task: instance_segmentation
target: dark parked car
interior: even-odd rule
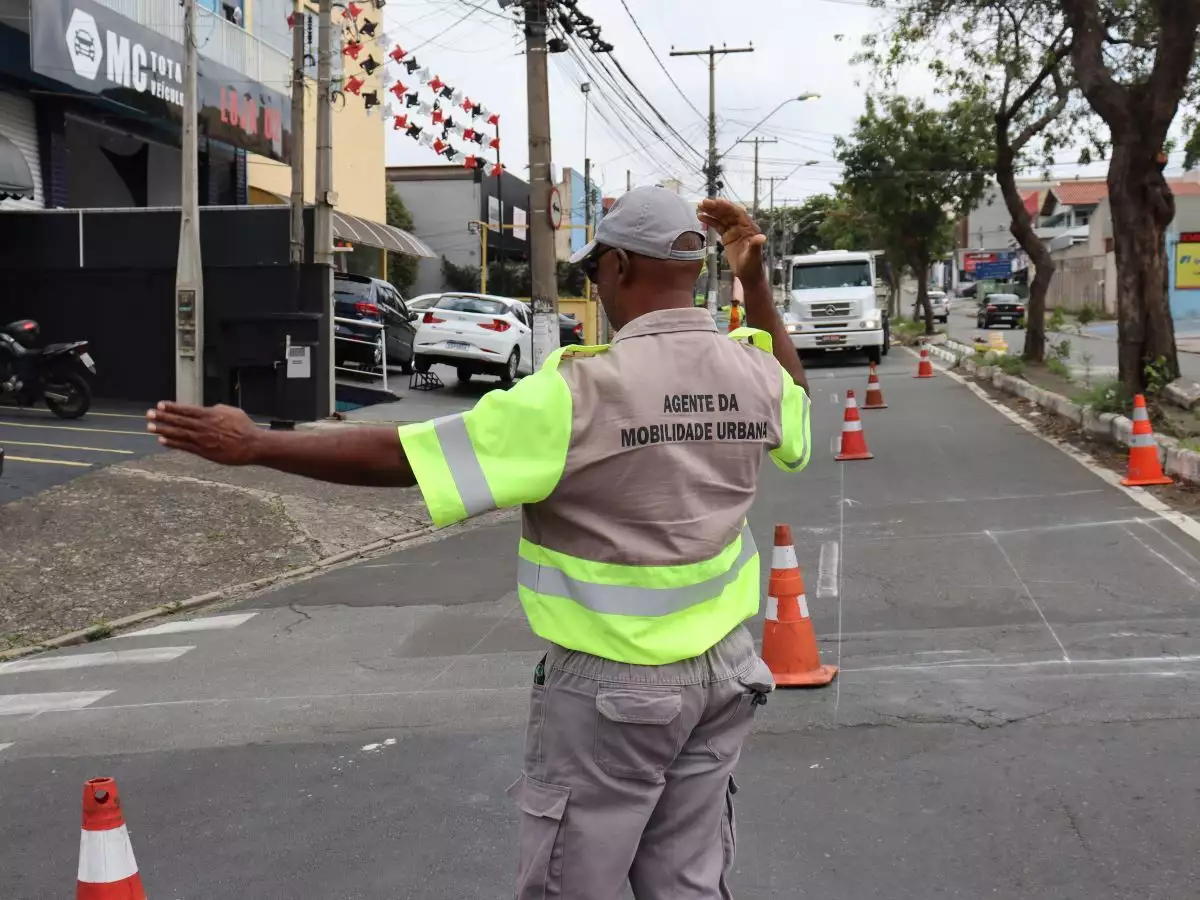
[[[1014,329],[1019,327],[1025,314],[1024,302],[1018,295],[1010,293],[992,293],[979,300],[977,310],[976,324],[978,328],[989,329],[997,324],[1004,324]]]
[[[416,314],[410,311],[402,295],[389,283],[380,279],[344,273],[334,273],[334,303],[335,317],[385,325],[386,357],[388,365],[399,366],[406,375],[412,370]],[[342,366],[349,362],[368,368],[379,368],[384,364],[379,346],[379,329],[345,322],[335,322],[335,365]]]
[[[583,344],[583,324],[579,322],[572,316],[560,313],[559,317],[560,333],[560,346],[575,345],[579,345]]]

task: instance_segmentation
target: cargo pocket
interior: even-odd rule
[[[754,714],[757,707],[766,703],[766,697],[776,686],[774,678],[764,661],[757,657],[747,671],[734,680],[740,692],[728,705],[728,713],[720,722],[712,736],[706,743],[708,750],[718,759],[728,759],[737,755],[752,726]]]
[[[522,814],[519,826],[519,861],[516,900],[544,900],[561,896],[563,851],[561,833],[561,826],[569,795],[569,788],[537,781],[523,774],[508,790],[508,794]]]
[[[596,705],[599,714],[594,755],[598,767],[613,777],[634,779],[663,784],[665,770],[675,758],[680,748],[682,697],[680,688],[665,688],[618,686],[601,686],[597,692]]]

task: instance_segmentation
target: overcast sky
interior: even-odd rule
[[[561,167],[582,168],[585,155],[592,157],[594,176],[607,196],[623,191],[628,168],[634,185],[678,177],[692,197],[704,193],[699,155],[706,151],[707,67],[706,57],[669,57],[670,49],[701,49],[711,45],[754,46],[754,53],[726,55],[717,67],[718,150],[725,153],[725,181],[735,197],[749,205],[753,195],[753,145],[731,146],[784,99],[809,91],[821,99],[787,104],[753,133],[779,142],[760,147],[760,177],[786,177],[775,185],[776,204],[791,203],[828,190],[840,171],[833,157],[834,137],[849,134],[864,105],[865,70],[850,63],[865,33],[878,28],[883,15],[863,0],[579,0],[577,8],[593,17],[614,50],[612,54],[661,115],[687,140],[675,138],[646,111],[666,143],[635,117],[608,82],[605,70],[645,110],[610,59],[602,68],[603,56],[559,54],[549,56],[553,160]],[[510,11],[502,12],[496,0],[389,0],[385,8],[387,34],[447,82],[501,115],[502,159],[511,171],[526,178],[526,81],[523,42]],[[438,164],[442,159],[401,132],[388,131],[388,164]],[[931,98],[933,84],[924,72],[915,72],[904,83],[904,92]],[[585,153],[583,80],[593,83]],[[401,67],[393,68],[406,84],[413,81]],[[1058,174],[1073,178],[1078,168],[1065,167]],[[765,206],[769,184],[760,186]]]

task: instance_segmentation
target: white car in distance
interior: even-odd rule
[[[426,372],[433,363],[453,366],[461,383],[469,381],[473,375],[484,374],[497,376],[503,384],[511,384],[517,377],[532,373],[532,323],[529,308],[520,301],[499,296],[458,292],[442,294],[433,305],[426,308],[418,326],[414,342],[414,367],[419,372]]]

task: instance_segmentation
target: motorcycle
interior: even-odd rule
[[[92,391],[86,373],[96,374],[96,366],[89,353],[87,341],[57,343],[39,347],[40,329],[36,321],[26,319],[13,322],[0,330],[0,405],[30,407],[41,401],[57,416],[64,419],[74,419],[83,416],[90,408]]]

